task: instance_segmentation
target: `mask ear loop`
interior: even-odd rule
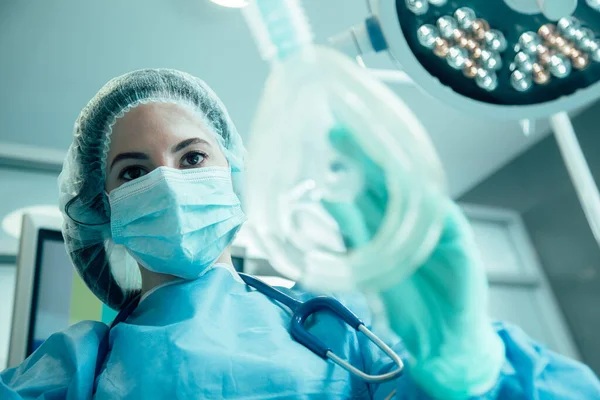
[[[86,226],[101,226],[110,223],[110,217],[107,216],[107,220],[102,222],[94,223],[87,223],[74,218],[70,211],[71,207],[75,201],[79,200],[80,195],[76,195],[66,203],[65,208],[65,214],[75,223],[79,225]],[[107,209],[106,201],[104,200],[108,197],[104,197],[102,201],[106,212],[109,212],[110,208]],[[104,191],[104,196],[107,193]]]

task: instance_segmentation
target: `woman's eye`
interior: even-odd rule
[[[140,167],[129,167],[124,170],[121,175],[121,179],[128,181],[130,181],[138,178],[147,174],[145,170]]]
[[[205,154],[197,152],[190,152],[183,157],[182,162],[182,167],[189,167],[198,165],[202,163],[207,156]]]

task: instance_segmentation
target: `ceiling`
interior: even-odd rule
[[[246,137],[268,70],[267,66],[260,58],[239,10],[222,8],[204,0],[105,0],[100,2],[29,0],[3,0],[0,4],[0,119],[2,123],[0,142],[11,142],[65,151],[71,141],[72,126],[78,112],[108,79],[134,69],[149,67],[169,67],[185,70],[206,80],[220,96],[228,107],[242,135]],[[542,137],[548,126],[541,124],[534,135],[525,138],[516,122],[498,121],[462,113],[420,92],[417,88],[408,86],[391,86],[417,115],[428,130],[446,168],[452,194],[456,196],[475,184]],[[303,0],[317,40],[322,43],[330,36],[360,21],[366,14],[365,0]],[[394,68],[385,54],[366,57],[367,66],[379,68]]]

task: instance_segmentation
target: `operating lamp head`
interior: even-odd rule
[[[435,98],[472,113],[516,119],[546,117],[561,111],[578,108],[600,98],[600,0],[505,0],[501,1],[479,0],[371,0],[375,13],[365,31],[369,33],[374,50],[388,51],[407,75],[418,85]]]

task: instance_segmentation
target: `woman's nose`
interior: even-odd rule
[[[176,169],[180,167],[179,166],[175,159],[166,155],[157,155],[153,163],[155,168],[165,167],[174,168]]]

